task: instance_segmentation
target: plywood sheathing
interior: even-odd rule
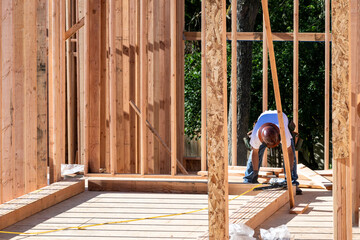
[[[334,184],[333,189],[334,205],[334,239],[352,239],[352,182],[351,184],[352,176],[351,168],[352,164],[350,155],[351,151],[352,141],[350,133],[352,129],[351,127],[352,120],[350,100],[351,99],[350,69],[349,23],[350,13],[350,0],[332,1],[332,94],[332,128],[333,158]]]
[[[207,86],[206,87],[206,97],[207,113],[206,117],[207,127],[207,156],[209,171],[208,184],[209,194],[209,233],[210,239],[227,239],[229,234],[228,215],[228,189],[227,174],[228,170],[227,149],[227,90],[226,63],[226,11],[225,1],[221,0],[207,0],[205,3],[205,35],[206,47],[205,51],[206,73]]]

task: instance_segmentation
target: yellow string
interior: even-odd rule
[[[201,209],[180,213],[163,215],[151,217],[139,218],[135,219],[118,221],[108,222],[103,223],[86,225],[78,227],[68,227],[51,230],[38,232],[30,232],[32,233],[20,232],[0,231],[0,233],[8,234],[25,235],[37,235],[55,232],[72,229],[83,230],[90,227],[105,225],[110,224],[128,223],[142,220],[146,220],[153,219],[169,217],[182,215],[194,213],[202,211],[208,209],[208,207],[206,207]],[[233,198],[228,201],[232,201],[241,196],[246,194],[250,192],[261,185],[263,184],[258,184],[258,185]]]

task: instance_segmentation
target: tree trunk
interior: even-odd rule
[[[237,164],[240,165],[245,165],[247,160],[247,149],[244,143],[243,139],[246,135],[248,131],[250,110],[250,94],[251,88],[252,66],[252,55],[253,45],[251,41],[240,41],[237,45],[237,118],[237,157],[238,155]],[[255,20],[261,4],[260,0],[238,0],[237,5],[238,10],[237,15],[238,26],[237,29],[238,32],[253,32],[254,30]],[[229,141],[228,145],[229,153],[229,163],[232,164],[231,139],[231,126],[232,120],[231,107],[232,103],[230,98],[228,120],[228,135]]]

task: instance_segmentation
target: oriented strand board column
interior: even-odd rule
[[[333,190],[334,204],[333,202],[334,222],[334,239],[352,239],[352,183],[351,185],[352,174],[351,170],[352,164],[351,151],[352,141],[353,119],[351,90],[350,73],[350,51],[349,38],[350,0],[332,1],[332,64],[332,114],[333,122],[332,126],[334,183]]]
[[[206,0],[205,3],[205,33],[206,47],[205,51],[206,73],[207,85],[206,89],[207,119],[207,155],[209,170],[208,182],[209,210],[209,239],[228,239],[228,220],[228,182],[227,175],[228,169],[227,150],[227,89],[226,66],[226,24],[225,20],[226,14],[226,6],[224,0]]]

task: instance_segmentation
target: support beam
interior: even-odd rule
[[[351,20],[350,22],[351,0],[341,0],[332,2],[332,89],[332,129],[333,161],[334,185],[333,187],[334,239],[352,239],[352,195],[353,191],[352,186],[352,172],[353,160],[351,155],[353,143],[353,131],[355,126],[353,121],[354,115],[354,97],[351,93],[352,84],[351,83],[351,51],[349,39]]]
[[[232,9],[231,18],[231,26],[232,31],[231,34],[232,40],[231,71],[231,92],[232,110],[231,108],[232,114],[232,131],[231,135],[232,147],[231,152],[232,150],[231,158],[232,156],[232,166],[237,166],[237,42],[236,38],[237,28],[237,0],[232,0],[231,5],[231,11]]]
[[[330,119],[329,115],[330,109],[330,58],[330,0],[325,0],[325,108],[324,113],[325,111],[324,136],[324,169],[327,170],[329,169],[330,149],[330,139],[329,134],[330,136],[329,129]]]
[[[206,30],[205,25],[206,27],[205,14],[205,2],[207,1],[202,1],[201,4],[202,4],[201,17],[201,171],[206,171],[207,169],[207,156],[206,135],[206,68],[205,59],[206,43],[205,34]]]
[[[170,4],[171,13],[170,16],[170,20],[171,28],[170,26],[171,38],[171,59],[170,63],[171,67],[171,81],[170,85],[171,97],[171,174],[175,176],[177,168],[176,166],[177,164],[176,158],[177,160],[177,77],[177,64],[176,66],[177,58],[177,18],[177,6],[176,1],[171,1]]]
[[[229,239],[228,200],[228,181],[227,177],[228,169],[228,157],[227,120],[227,86],[226,41],[226,5],[225,0],[205,0],[205,35],[206,47],[205,56],[207,85],[206,89],[207,121],[207,155],[209,170],[208,184],[209,194],[209,235],[210,239]]]
[[[240,41],[260,41],[264,40],[262,32],[237,32],[237,40]],[[299,41],[303,41],[308,42],[306,41],[315,42],[324,42],[325,40],[325,34],[323,33],[299,33]],[[274,41],[293,41],[294,35],[293,37],[293,33],[285,33],[273,32],[272,35]],[[201,39],[201,32],[184,32],[184,36],[185,40],[190,41],[202,40]],[[231,40],[231,32],[227,32],[226,37]]]
[[[263,112],[267,110],[268,110],[268,48],[267,43],[266,32],[264,16],[263,17],[263,64],[262,68],[263,70],[263,74],[262,78],[263,82],[263,87],[262,92],[263,90],[262,97],[262,110]],[[264,152],[262,166],[267,168],[268,164],[268,149],[266,148]],[[268,4],[267,0],[264,0],[265,4]]]
[[[299,0],[294,0],[293,21],[294,34],[292,35],[294,36],[293,43],[293,121],[295,124],[295,132],[299,132],[298,123],[299,123],[298,118],[299,120]],[[293,154],[295,154],[297,162],[298,162],[298,153],[297,151]]]
[[[264,16],[266,30],[267,36],[267,40],[269,51],[270,60],[273,83],[275,95],[276,105],[278,116],[278,120],[279,122],[283,156],[284,160],[287,179],[287,183],[289,195],[290,203],[290,208],[294,208],[295,204],[292,185],[289,157],[286,140],[285,133],[285,128],[284,124],[282,107],[279,87],[277,71],[274,51],[273,42],[271,31],[270,21],[268,7],[264,0],[262,0],[262,4]]]
[[[70,27],[65,33],[65,40],[69,39],[72,36],[85,25],[85,19],[84,17],[82,18],[75,24]]]

